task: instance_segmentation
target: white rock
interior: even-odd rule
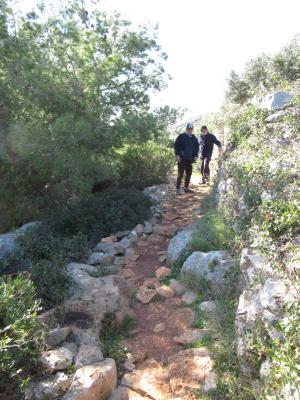
[[[280,303],[284,304],[284,298],[287,292],[287,288],[284,282],[280,280],[276,279],[269,278],[264,285],[263,288],[260,292],[260,301],[263,307],[268,309],[272,311],[276,311],[280,307]]]
[[[63,395],[68,389],[71,383],[71,379],[65,374],[59,371],[57,374],[50,378],[46,380],[38,382],[32,382],[28,388],[25,393],[25,400],[44,400],[50,398],[56,398]]]
[[[94,364],[98,363],[104,360],[103,353],[101,352],[100,345],[101,344],[97,345],[86,344],[82,343],[83,344],[80,344],[78,352],[75,363],[75,369],[77,370],[87,365]]]
[[[58,328],[50,330],[48,334],[46,341],[47,348],[51,349],[57,346],[65,340],[70,333],[71,331],[71,327],[66,327],[62,328]]]
[[[122,255],[125,253],[125,249],[123,245],[120,243],[105,243],[99,242],[101,243],[98,243],[94,250],[94,252],[100,252],[113,255]]]
[[[271,367],[272,365],[269,359],[266,359],[266,360],[262,362],[260,369],[260,377],[263,378],[267,378],[269,376]]]
[[[110,254],[100,253],[92,253],[88,260],[88,264],[93,265],[105,265],[113,263],[114,259],[114,256]]]
[[[62,347],[60,348],[48,351],[42,354],[41,358],[40,356],[40,361],[43,367],[44,367],[51,372],[53,372],[66,369],[71,366],[74,358],[74,355],[72,351],[66,348]]]
[[[281,91],[277,91],[269,94],[262,99],[260,106],[261,108],[269,110],[275,110],[283,108],[290,102],[293,97],[292,95],[286,92]]]
[[[265,119],[265,122],[269,123],[273,123],[281,121],[288,113],[288,112],[284,110],[281,110],[269,116]]]
[[[144,226],[143,232],[148,235],[149,233],[150,235],[153,231],[153,227],[152,225],[149,221],[145,221]]]
[[[77,370],[75,374],[70,388],[63,398],[63,400],[104,400],[108,398],[117,385],[117,374],[115,362],[111,359],[107,359],[99,364],[85,366]]]
[[[234,262],[225,251],[212,251],[207,253],[200,252],[196,252],[192,253],[184,263],[181,271],[183,275],[193,280],[200,280],[205,279],[212,287],[216,288],[220,286],[224,285],[224,279],[227,272],[234,266]]]
[[[184,254],[184,253],[188,248],[193,236],[193,231],[191,230],[184,230],[179,232],[170,240],[167,251],[167,260],[169,264],[171,264],[175,262],[180,256]]]

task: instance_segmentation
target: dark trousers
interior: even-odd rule
[[[210,176],[210,171],[209,164],[211,159],[210,157],[206,157],[201,159],[201,165],[200,169],[202,176],[203,180],[205,178],[209,178]]]
[[[178,189],[180,188],[184,173],[185,173],[185,180],[184,187],[188,189],[192,173],[192,162],[190,161],[185,161],[187,160],[178,162],[178,170],[177,183],[176,188]]]

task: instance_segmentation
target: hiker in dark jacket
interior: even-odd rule
[[[177,162],[178,166],[178,172],[176,188],[176,194],[181,196],[180,188],[184,173],[185,173],[185,177],[184,190],[185,193],[191,193],[193,192],[189,187],[191,177],[192,173],[192,163],[196,161],[199,151],[199,144],[196,137],[193,133],[193,124],[188,123],[186,127],[186,131],[178,136],[175,142],[174,147]]]
[[[202,126],[201,129],[201,134],[199,140],[201,166],[200,168],[202,176],[202,183],[204,184],[209,181],[210,177],[210,172],[209,163],[210,163],[213,151],[214,144],[221,148],[221,144],[219,140],[212,134],[208,132],[207,126]]]

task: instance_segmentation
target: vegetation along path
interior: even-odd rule
[[[127,257],[125,267],[122,273],[137,289],[137,301],[133,306],[137,320],[137,325],[133,332],[133,336],[123,342],[126,346],[128,361],[124,364],[128,372],[123,378],[119,387],[112,397],[114,399],[128,398],[133,399],[141,399],[145,398],[161,400],[174,399],[191,399],[195,398],[191,390],[206,390],[213,389],[215,385],[215,378],[210,357],[206,348],[195,348],[187,349],[187,345],[203,334],[200,329],[194,329],[195,312],[189,307],[194,299],[194,293],[186,289],[183,284],[171,278],[174,273],[165,266],[169,237],[173,236],[176,232],[192,223],[201,216],[199,205],[209,191],[208,187],[193,187],[196,192],[174,198],[165,206],[163,216],[160,224],[156,225],[154,233],[146,240],[140,239]]]

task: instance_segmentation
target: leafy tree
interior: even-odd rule
[[[250,98],[250,87],[248,83],[243,79],[234,71],[232,71],[228,80],[228,84],[229,88],[226,95],[228,99],[234,103],[242,105],[247,102]]]

